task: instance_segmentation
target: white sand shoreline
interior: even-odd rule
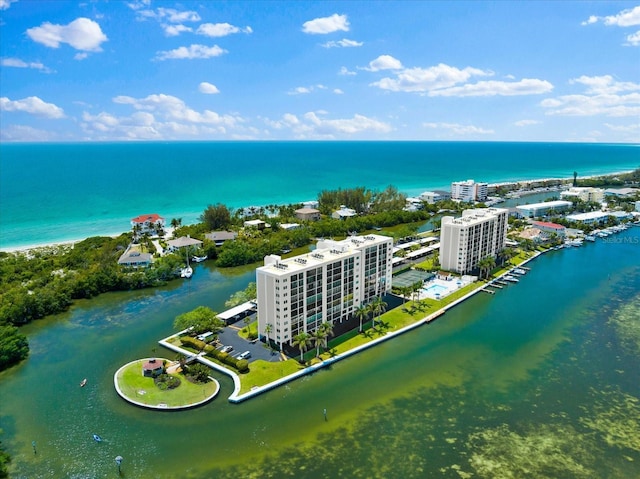
[[[89,237],[76,239],[66,240],[57,242],[45,243],[35,243],[28,245],[12,246],[0,247],[0,252],[9,253],[27,253],[32,250],[61,247],[68,246],[72,246],[76,243],[83,241]],[[573,180],[573,177],[568,178],[564,177],[553,177],[549,178],[541,178],[506,181],[494,183],[489,183],[490,187],[519,184],[525,185],[532,182],[551,181],[565,181],[569,182]],[[583,176],[578,176],[577,179],[581,180],[608,177],[631,173],[636,170],[626,170],[608,173]],[[108,236],[114,238],[119,236],[124,233],[129,232],[129,229],[118,233],[106,233],[98,236]],[[170,227],[164,228],[168,234],[164,236],[169,239],[173,231]]]

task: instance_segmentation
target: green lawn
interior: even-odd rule
[[[169,407],[187,406],[194,403],[197,403],[216,393],[218,386],[215,382],[211,381],[205,384],[195,384],[190,382],[182,374],[171,374],[181,380],[181,384],[176,389],[161,391],[154,383],[153,379],[142,375],[142,365],[145,360],[139,360],[130,364],[119,373],[117,378],[119,387],[123,394],[134,401],[151,406],[156,406],[160,404],[165,404]]]
[[[250,363],[250,372],[240,376],[241,382],[241,389],[240,393],[245,393],[251,390],[255,386],[262,386],[281,378],[294,373],[303,368],[294,358],[289,360],[280,362],[269,362],[262,360],[257,360]]]

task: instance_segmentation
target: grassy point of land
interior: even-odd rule
[[[199,384],[190,382],[183,374],[169,374],[180,379],[180,384],[176,389],[162,390],[155,385],[153,378],[142,376],[142,365],[147,360],[139,360],[131,363],[118,372],[116,379],[123,395],[135,402],[152,407],[166,407],[161,405],[166,405],[167,408],[186,407],[190,405],[199,403],[213,396],[217,393],[219,386],[215,380]]]

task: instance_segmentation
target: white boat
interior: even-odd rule
[[[585,240],[590,242],[594,242],[596,241],[596,237],[591,235],[586,235],[584,238]]]
[[[189,278],[191,277],[193,273],[193,269],[189,266],[186,266],[188,267],[182,269],[180,274],[182,278]]]
[[[93,434],[93,439],[97,442],[102,442],[102,438],[97,434]]]
[[[192,261],[198,263],[205,261],[209,257],[206,255],[204,256],[195,256],[191,258]]]

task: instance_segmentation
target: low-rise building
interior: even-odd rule
[[[440,193],[433,191],[425,191],[418,196],[419,200],[425,202],[429,204],[433,204],[437,201],[439,201],[443,199]]]
[[[304,207],[299,209],[295,210],[295,215],[299,220],[306,221],[317,221],[321,219],[321,215],[320,211],[314,208],[308,207]]]
[[[533,226],[541,231],[549,233],[555,233],[559,238],[564,238],[566,234],[566,226],[550,222],[532,221],[531,223]]]
[[[565,199],[578,198],[585,202],[592,202],[601,203],[604,199],[604,189],[591,187],[571,187],[570,189],[562,192],[560,194],[561,199]]]
[[[640,189],[636,188],[612,188],[606,189],[604,191],[605,196],[612,196],[622,198],[630,198],[640,193]]]
[[[152,254],[138,251],[137,250],[127,249],[121,256],[118,260],[118,265],[123,266],[137,268],[144,268],[149,266],[153,261]]]
[[[349,208],[343,205],[341,205],[340,209],[333,212],[331,217],[335,219],[339,219],[343,220],[347,218],[356,216],[357,214],[355,210],[351,208]]]
[[[569,201],[559,200],[539,203],[520,205],[515,208],[519,217],[529,218],[542,217],[552,214],[561,213],[567,211],[572,207],[573,203]]]
[[[622,211],[594,211],[591,212],[569,215],[565,218],[570,221],[573,221],[587,225],[606,223],[609,217],[614,217],[618,221],[625,219],[631,218],[632,214]]]
[[[232,241],[236,239],[239,233],[227,231],[213,231],[215,232],[206,233],[205,238],[209,240],[214,242],[216,246],[221,246],[227,241]]]
[[[253,219],[255,220],[248,220],[243,223],[245,228],[252,228],[260,230],[262,230],[266,228],[266,222],[263,220],[257,219]]]

